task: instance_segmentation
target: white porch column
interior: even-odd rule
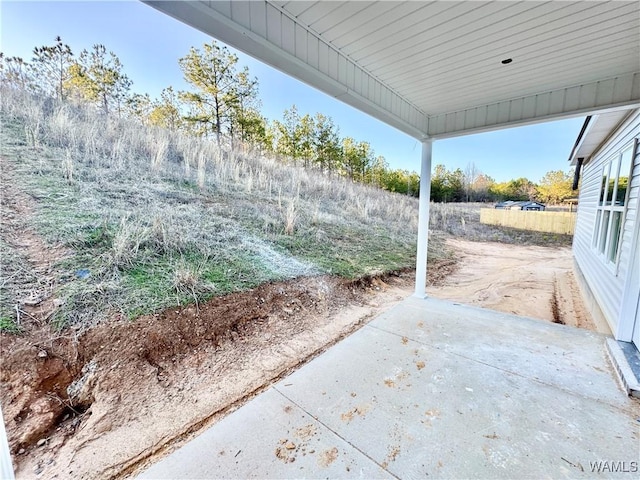
[[[427,137],[422,144],[422,155],[420,179],[419,214],[416,271],[415,291],[414,296],[421,298],[426,298],[427,266],[427,257],[429,214],[432,155],[432,148],[433,140]]]
[[[4,480],[14,480],[14,473],[10,451],[1,408],[0,406],[0,477]]]

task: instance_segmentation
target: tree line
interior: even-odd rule
[[[332,118],[321,113],[302,115],[294,104],[284,111],[281,119],[267,120],[260,111],[258,78],[252,77],[247,67],[239,68],[237,56],[216,42],[206,43],[200,48],[193,47],[177,62],[190,89],[177,92],[171,85],[164,88],[158,98],[132,91],[133,83],[126,74],[118,56],[99,43],[75,56],[70,46],[57,36],[53,44],[34,48],[31,60],[6,56],[0,51],[0,82],[5,86],[22,89],[64,101],[88,104],[104,114],[135,119],[145,126],[156,127],[214,139],[220,144],[224,142],[232,148],[253,149],[274,154],[282,161],[368,184],[390,191],[418,197],[419,193],[419,174],[407,170],[392,169],[384,157],[376,154],[368,142],[340,136],[339,128]],[[498,183],[470,163],[465,169],[448,170],[442,165],[435,165],[431,185],[431,200],[439,202],[517,200],[532,199],[554,203],[571,196],[570,174],[559,171],[547,173],[538,186],[525,178]]]
[[[523,177],[502,182],[497,182],[492,178],[478,170],[473,163],[469,163],[464,170],[460,169],[449,170],[443,165],[439,164],[434,167],[431,181],[431,200],[437,202],[496,202],[508,200],[519,201],[538,201],[544,203],[557,204],[576,195],[572,189],[573,177],[572,173],[559,170],[550,171],[545,174],[538,184],[534,183],[528,179]]]

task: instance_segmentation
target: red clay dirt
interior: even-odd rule
[[[410,294],[411,274],[398,275],[352,282],[330,277],[301,278],[294,281],[264,285],[252,291],[216,298],[203,305],[171,309],[157,315],[143,317],[134,322],[117,321],[95,327],[76,338],[71,332],[58,336],[43,328],[24,336],[1,335],[0,395],[17,476],[23,478],[114,478],[133,472],[151,458],[173,447],[215,420],[222,413],[363,324],[366,320]]]
[[[34,208],[34,200],[17,188],[6,162],[1,158],[2,214],[0,236],[26,259],[32,272],[19,272],[14,281],[22,275],[36,275],[42,288],[36,292],[19,290],[18,314],[23,335],[0,334],[0,400],[18,478],[109,478],[127,476],[156,456],[180,443],[262,388],[362,325],[365,321],[410,294],[412,282],[411,272],[353,281],[325,276],[295,279],[291,281],[263,285],[251,291],[215,298],[205,304],[172,309],[131,322],[115,320],[87,330],[53,331],[47,319],[55,309],[53,265],[67,253],[63,248],[51,246],[26,224]],[[451,266],[444,261],[429,272],[432,280],[443,276]]]

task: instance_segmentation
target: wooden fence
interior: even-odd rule
[[[536,211],[508,210],[502,209],[482,208],[480,211],[480,222],[484,224],[496,225],[501,226],[525,230],[573,235],[576,221],[576,212]]]

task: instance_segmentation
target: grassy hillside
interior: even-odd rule
[[[2,155],[3,219],[0,237],[2,280],[0,291],[0,329],[17,330],[26,323],[51,322],[59,328],[72,325],[85,327],[115,316],[132,318],[174,305],[203,301],[212,296],[248,289],[265,282],[310,275],[333,274],[353,278],[414,266],[418,201],[279,162],[258,152],[240,152],[165,130],[146,128],[127,120],[101,116],[82,108],[37,99],[12,91],[3,91],[0,110]],[[51,311],[39,317],[23,308],[47,297],[53,300]],[[34,242],[40,238],[38,253],[54,261],[48,271],[34,253]],[[441,244],[431,242],[431,258],[441,257]]]

